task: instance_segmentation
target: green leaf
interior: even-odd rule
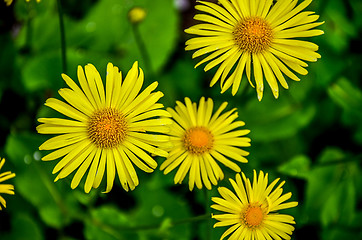
[[[347,67],[348,69],[348,61],[336,61],[336,60],[344,57],[327,49],[321,52],[322,58],[317,61],[316,63],[312,63],[309,70],[311,72],[306,76],[308,80],[312,82],[314,86],[313,92],[310,93],[310,96],[316,96],[316,90],[322,91],[324,92],[326,88],[328,88],[331,82],[335,81],[337,76],[344,72]],[[327,38],[324,34],[322,39],[326,39]],[[312,75],[315,79],[310,79]]]
[[[326,164],[331,163],[338,161],[340,161],[346,158],[346,154],[341,149],[333,147],[328,147],[324,149],[322,153],[319,157],[317,161],[320,163]]]
[[[347,13],[346,4],[342,1],[328,1],[324,7],[325,11],[324,16],[325,26],[323,26],[325,32],[324,39],[331,46],[333,51],[340,53],[348,49],[349,43],[349,39],[357,35],[357,31],[356,26],[347,17]]]
[[[39,145],[43,142],[45,136],[29,133],[11,134],[6,141],[5,150],[10,159],[16,167],[16,177],[14,178],[16,193],[21,195],[25,199],[31,203],[39,212],[41,219],[49,226],[57,228],[61,227],[69,223],[70,219],[70,213],[78,210],[78,205],[74,200],[72,195],[67,194],[70,190],[69,186],[62,185],[59,183],[55,184],[51,173],[54,166],[55,165],[48,162],[40,162],[41,154],[37,149]]]
[[[356,205],[356,200],[355,185],[359,177],[360,171],[356,162],[343,161],[343,159],[348,159],[346,154],[341,150],[334,148],[326,148],[319,157],[316,164],[311,170],[307,178],[306,199],[303,205],[304,210],[303,211],[304,216],[300,218],[312,223],[321,221],[325,226],[336,222],[341,223],[351,221]]]
[[[139,61],[141,67],[145,66],[145,60],[137,44],[137,40],[143,40],[147,54],[150,59],[153,71],[158,72],[165,64],[169,58],[177,42],[177,38],[178,16],[172,1],[157,0],[151,1],[143,0],[135,1],[101,0],[96,3],[87,14],[86,17],[76,24],[69,23],[68,40],[69,45],[81,49],[90,49],[93,51],[100,51],[107,54],[113,59],[117,56],[117,62],[116,66],[123,70],[129,69],[134,61]],[[130,9],[135,6],[144,8],[146,12],[146,16],[143,22],[137,25],[141,39],[136,39],[131,24],[128,20],[127,14]],[[145,72],[146,77],[148,72]]]
[[[339,222],[347,225],[351,223],[354,218],[355,209],[356,205],[356,190],[354,185],[352,181],[345,181],[335,187],[333,194],[328,198],[327,198],[325,203],[321,212],[321,223],[325,226],[336,224]]]
[[[335,187],[338,182],[336,184],[336,170],[337,170],[335,166],[324,166],[326,167],[321,167],[313,169],[310,174],[307,184],[306,193],[306,199],[303,207],[305,209],[303,212],[304,217],[303,220],[309,223],[314,223],[319,222],[320,218],[321,210],[325,204],[329,196],[333,195]]]
[[[2,236],[4,239],[19,240],[27,239],[28,240],[43,240],[43,234],[38,222],[29,215],[24,213],[18,213],[14,215],[13,214],[11,223],[12,229],[12,230],[8,237]]]
[[[153,1],[143,0],[141,1],[137,1],[137,6],[144,7],[147,14],[145,20],[139,25],[140,31],[141,36],[145,44],[145,46],[150,56],[151,63],[154,71],[158,72],[162,68],[169,58],[173,50],[176,45],[178,38],[178,13],[175,8],[173,1],[155,0]]]
[[[57,228],[63,226],[68,223],[70,219],[66,217],[65,208],[64,204],[66,195],[63,200],[57,190],[52,189],[57,187],[49,178],[48,174],[41,167],[38,162],[33,162],[27,167],[27,171],[18,174],[14,180],[17,193],[22,196],[35,206],[38,210],[43,221],[48,225]],[[59,200],[57,204],[55,199]]]
[[[51,89],[56,92],[63,87],[68,87],[65,83],[61,76],[62,71],[60,51],[55,51],[46,51],[43,53],[30,58],[25,61],[26,63],[24,67],[23,67],[21,83],[28,92],[44,91],[45,90]],[[106,75],[106,69],[107,63],[111,61],[108,55],[97,52],[93,50],[79,50],[69,47],[67,51],[67,61],[68,71],[66,74],[70,77],[78,84],[77,73],[77,66],[80,65],[83,67],[89,63],[93,63],[101,75],[103,81],[105,81]],[[57,99],[61,99],[58,95]]]
[[[82,188],[78,188],[73,190],[73,195],[75,199],[84,205],[91,205],[97,198],[98,192],[96,191],[90,191],[89,193],[85,193]]]
[[[290,176],[295,177],[306,179],[308,176],[310,169],[311,161],[307,156],[303,155],[297,155],[287,162],[283,164],[278,167],[278,171],[282,173]]]
[[[54,227],[60,227],[64,225],[64,217],[63,213],[59,210],[58,206],[57,206],[53,204],[42,204],[44,205],[40,207],[39,213],[44,222],[48,225]]]
[[[129,224],[129,220],[126,214],[122,213],[117,207],[110,205],[105,205],[98,208],[93,211],[91,211],[91,214],[93,218],[98,220],[99,222],[113,226],[125,226]]]
[[[60,53],[57,51],[48,51],[43,54],[38,55],[29,59],[25,65],[22,72],[22,82],[25,88],[28,92],[32,92],[51,88],[52,89],[57,90],[64,85],[64,83],[61,77],[61,66]]]
[[[67,29],[67,43],[69,46],[83,49],[90,49],[93,51],[107,52],[118,43],[122,41],[121,36],[126,32],[127,18],[126,19],[127,10],[130,6],[130,3],[125,1],[109,0],[101,0],[92,5],[84,18],[75,23],[70,22],[66,27]]]
[[[354,115],[360,118],[362,118],[362,92],[358,87],[353,85],[347,78],[343,77],[339,79],[328,88],[328,93],[331,98],[335,102],[345,110],[350,112]]]
[[[91,219],[86,219],[85,224],[84,234],[87,240],[91,240],[104,239],[102,240],[127,239],[135,239],[135,233],[129,232],[124,232],[124,229],[130,225],[128,216],[115,206],[111,205],[104,205],[91,211]]]
[[[353,129],[354,138],[357,143],[362,143],[362,93],[361,89],[346,78],[342,77],[339,79],[328,88],[328,93],[331,99],[344,110],[341,115],[341,121],[344,125],[349,127]]]
[[[10,134],[7,138],[5,145],[5,150],[6,154],[16,166],[17,169],[26,170],[29,164],[36,159],[38,160],[40,159],[39,155],[40,153],[38,148],[46,138],[42,135],[25,132],[24,133]]]
[[[147,231],[140,231],[139,234],[140,239],[190,239],[190,224],[170,225],[168,219],[171,219],[171,222],[177,221],[181,219],[185,219],[190,217],[190,210],[187,202],[181,198],[167,191],[159,185],[153,183],[154,180],[158,181],[158,178],[155,178],[141,184],[133,191],[139,201],[138,207],[134,212],[130,220],[133,226],[155,226]]]
[[[310,122],[315,115],[316,111],[315,105],[311,105],[303,106],[297,105],[285,98],[276,100],[270,98],[266,98],[259,102],[255,99],[249,101],[243,109],[239,110],[239,118],[246,122],[246,128],[251,130],[249,137],[251,137],[253,141],[268,142],[283,139],[294,136],[299,130]]]

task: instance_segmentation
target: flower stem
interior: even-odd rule
[[[31,45],[32,33],[32,25],[31,20],[32,20],[30,16],[28,14],[28,17],[26,19],[26,27],[25,44],[24,49],[29,50]]]
[[[61,0],[57,0],[57,5],[59,20],[60,33],[61,47],[62,68],[63,73],[66,73],[67,71],[67,64],[66,47],[65,32],[64,25],[63,12],[61,2]]]
[[[63,216],[67,216],[69,213],[69,212],[66,205],[65,205],[61,195],[58,190],[55,186],[53,182],[52,182],[44,171],[43,168],[40,167],[38,162],[34,162],[33,166],[34,166],[40,177],[46,188],[50,194],[56,204],[59,208]]]
[[[205,205],[205,207],[206,215],[211,216],[210,210],[209,197],[209,193],[207,189],[205,187],[204,189]],[[206,238],[207,240],[211,240],[211,217],[209,217],[208,221],[207,219],[206,232]]]
[[[194,222],[205,220],[210,218],[211,217],[207,214],[203,215],[198,216],[182,219],[171,221],[170,225],[172,226],[184,224]],[[125,227],[121,228],[122,230],[135,231],[145,230],[156,229],[160,228],[162,224],[162,222],[160,223],[153,224],[147,225],[143,225],[131,227]]]
[[[147,71],[152,78],[154,76],[154,72],[153,71],[152,66],[149,55],[147,51],[146,47],[139,30],[138,25],[139,24],[132,24],[132,29],[134,34],[135,40],[140,52],[144,62],[146,71]]]
[[[178,225],[186,223],[196,222],[199,221],[206,220],[210,219],[210,214],[203,214],[205,215],[201,215],[189,218],[182,219],[173,221],[172,224],[173,225]]]
[[[143,231],[147,230],[158,229],[162,226],[163,222],[158,223],[145,225],[133,226],[116,226],[118,227],[112,226],[107,226],[107,228],[109,231],[113,228],[116,228],[113,230],[122,231]],[[172,227],[173,226],[184,224],[201,221],[210,219],[210,215],[208,214],[203,214],[205,215],[201,215],[193,217],[176,220],[171,220],[169,225]],[[100,226],[101,224],[103,227],[107,225],[105,225],[100,223],[96,220],[93,219],[92,222],[95,223]]]

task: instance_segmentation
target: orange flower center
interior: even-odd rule
[[[88,135],[90,139],[97,147],[104,148],[112,148],[118,145],[123,142],[126,136],[127,130],[127,123],[124,116],[115,109],[107,108],[100,110],[96,111],[90,118],[88,125]]]
[[[194,127],[187,130],[184,136],[183,142],[186,149],[188,151],[191,153],[199,155],[204,153],[212,149],[214,138],[213,140],[213,136],[211,133],[207,128],[203,127]]]
[[[248,17],[245,18],[237,24],[233,32],[234,39],[236,43],[240,48],[241,50],[250,52],[251,53],[257,53],[266,50],[270,45],[273,37],[272,30],[269,24],[263,19],[259,17]]]
[[[246,210],[243,217],[244,223],[250,228],[254,228],[259,226],[262,222],[264,218],[264,213],[261,207],[259,206],[249,206]]]

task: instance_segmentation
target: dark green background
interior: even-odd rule
[[[189,96],[195,103],[201,96],[212,97],[217,108],[224,100],[229,102],[228,110],[237,106],[240,120],[246,121],[246,128],[251,130],[252,147],[245,149],[250,152],[249,163],[240,165],[247,176],[252,178],[252,169],[268,171],[270,182],[277,177],[287,181],[284,190],[293,192],[292,200],[299,201],[299,206],[282,212],[293,215],[297,223],[292,239],[321,239],[325,240],[362,239],[362,181],[361,174],[362,116],[361,65],[362,2],[358,0],[314,0],[307,9],[316,12],[325,24],[318,28],[325,30],[324,35],[308,39],[318,44],[322,58],[308,66],[309,74],[296,83],[288,78],[289,90],[281,89],[279,99],[274,99],[269,88],[265,88],[264,99],[258,103],[255,91],[244,76],[237,96],[231,96],[230,90],[221,95],[218,83],[212,88],[207,87],[215,70],[204,73],[201,67],[194,69],[197,60],[191,60],[191,52],[184,52],[184,43],[190,36],[182,31],[194,23],[192,18],[195,13],[192,0],[185,2],[190,5],[184,9],[176,9],[173,1],[161,0],[86,0],[82,1],[62,0],[65,26],[67,59],[66,74],[75,80],[77,65],[94,64],[105,79],[106,63],[111,62],[122,70],[125,75],[136,59],[144,70],[147,85],[154,81],[160,82],[158,89],[166,94],[160,101],[167,107],[175,107],[175,101]],[[191,218],[210,212],[210,197],[218,195],[215,187],[210,191],[195,190],[190,193],[187,184],[174,186],[173,181],[175,171],[166,176],[157,169],[152,175],[139,171],[140,185],[132,192],[125,192],[117,182],[109,194],[101,194],[104,185],[88,194],[83,193],[82,185],[74,190],[69,189],[72,176],[53,184],[55,176],[50,173],[57,162],[39,162],[43,153],[38,151],[38,146],[48,137],[36,134],[37,118],[41,116],[50,116],[55,113],[42,105],[48,97],[59,97],[57,90],[65,85],[60,76],[63,71],[61,56],[59,21],[56,1],[43,0],[38,4],[33,0],[29,3],[19,0],[8,7],[0,1],[0,156],[7,159],[2,171],[10,170],[16,173],[16,178],[6,181],[15,185],[15,196],[3,195],[7,201],[7,208],[0,212],[0,239],[54,239],[219,239],[226,228],[211,229],[214,220],[202,220]],[[135,32],[127,18],[128,10],[135,6],[144,7],[148,15]],[[235,176],[231,170],[223,168],[226,178],[220,185],[231,187],[227,179]],[[149,64],[140,47],[139,42],[143,42],[148,55]],[[157,158],[159,164],[165,159]]]

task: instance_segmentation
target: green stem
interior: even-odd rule
[[[59,20],[60,33],[61,47],[62,68],[63,73],[66,73],[67,71],[67,62],[66,49],[65,30],[64,25],[63,12],[61,2],[61,0],[57,0],[57,5]]]
[[[207,189],[205,187],[204,189],[205,205],[205,207],[206,215],[211,216],[209,200],[209,193]],[[206,238],[207,240],[211,240],[211,217],[209,217],[208,221],[207,219],[206,234]]]
[[[33,12],[31,6],[31,4],[26,4],[27,10],[27,16],[25,20],[25,41],[23,47],[20,49],[22,54],[27,54],[31,53],[32,32],[32,24]]]
[[[100,222],[96,219],[91,219],[91,222],[99,227],[106,232],[111,233],[115,236],[115,232],[116,233],[120,231],[143,231],[147,230],[158,229],[162,226],[163,222],[153,224],[134,226],[116,226],[118,227],[106,225]],[[177,220],[171,221],[170,225],[173,226],[184,224],[201,221],[206,220],[210,218],[210,214],[205,214],[199,216],[188,218]]]
[[[120,234],[120,230],[119,228],[115,228],[111,226],[104,224],[96,219],[92,217],[90,221],[93,222],[91,223],[97,226],[103,231],[113,236],[114,238],[119,239],[123,239]],[[84,218],[80,220],[83,220],[88,218]]]
[[[61,195],[54,185],[54,183],[52,182],[44,171],[43,168],[39,167],[39,166],[38,162],[34,162],[34,166],[39,175],[42,180],[42,181],[52,197],[64,216],[68,215],[70,213],[69,212],[66,206],[63,202],[64,202],[62,197]]]
[[[170,225],[173,226],[189,223],[205,220],[210,218],[210,215],[206,214],[204,215],[202,215],[194,217],[177,220],[171,221]],[[162,222],[160,223],[153,224],[147,225],[143,225],[131,227],[125,227],[121,228],[122,230],[135,231],[146,230],[157,229],[161,227],[162,223]]]
[[[148,53],[144,42],[141,35],[137,24],[132,24],[132,29],[134,34],[135,40],[140,52],[143,59],[145,65],[145,69],[153,78],[154,74],[152,67],[151,61]]]
[[[24,47],[28,50],[30,49],[32,36],[32,29],[31,18],[29,15],[26,20],[26,32],[25,41],[25,45]]]
[[[177,220],[173,222],[172,221],[172,225],[178,225],[188,223],[195,222],[199,221],[206,220],[210,219],[210,214],[203,214],[205,215],[201,215],[194,217],[188,218]]]

